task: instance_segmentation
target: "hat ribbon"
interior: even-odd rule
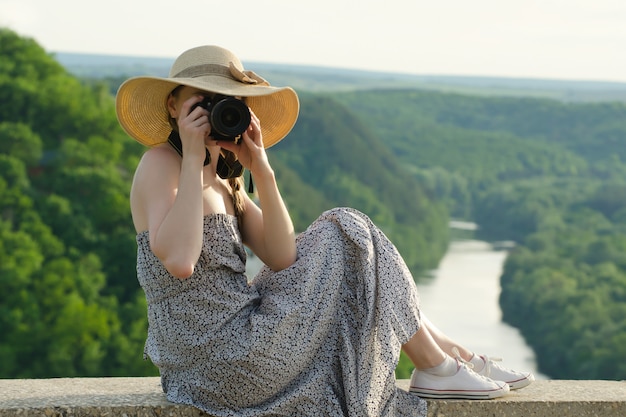
[[[267,81],[252,71],[248,70],[240,71],[231,60],[229,69],[232,76],[241,82],[266,86],[271,85]]]
[[[194,78],[202,76],[211,75],[224,76],[229,78],[233,78],[243,83],[264,86],[269,86],[270,84],[264,79],[252,71],[246,70],[239,70],[232,61],[228,67],[217,64],[203,64],[189,67],[184,69],[170,78]]]

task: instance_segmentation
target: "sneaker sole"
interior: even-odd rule
[[[511,390],[515,390],[518,389],[523,388],[531,384],[535,379],[533,375],[528,375],[530,376],[515,381],[509,382],[507,382]]]
[[[508,393],[510,391],[504,388],[495,390],[483,391],[474,391],[452,390],[437,390],[423,389],[416,387],[410,387],[409,391],[421,397],[427,398],[440,399],[492,399],[500,397]]]

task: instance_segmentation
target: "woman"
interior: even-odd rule
[[[244,70],[240,60],[227,50],[214,46],[203,46],[184,52],[173,64],[169,78],[137,77],[123,83],[117,95],[117,112],[120,123],[131,137],[150,147],[137,167],[131,192],[131,209],[138,240],[137,274],[148,301],[149,328],[145,352],[160,370],[162,385],[169,401],[191,404],[215,416],[267,416],[271,415],[300,416],[424,416],[427,404],[419,397],[446,398],[495,398],[531,382],[533,376],[502,369],[486,357],[479,357],[442,334],[421,314],[414,281],[395,247],[365,215],[347,207],[326,212],[296,239],[294,229],[264,150],[284,138],[296,122],[299,106],[297,95],[290,87],[274,88],[256,74]],[[415,365],[410,394],[396,388],[394,373],[401,347]],[[250,284],[245,277],[246,244],[266,265]],[[242,188],[241,165],[249,171],[255,182],[260,208],[249,197]],[[243,134],[225,135],[219,126],[243,124]],[[224,97],[230,98],[229,110],[219,114],[218,105]]]

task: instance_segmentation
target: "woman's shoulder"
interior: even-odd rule
[[[176,187],[178,178],[180,171],[180,164],[178,155],[162,145],[158,145],[147,150],[142,157],[135,171],[130,191],[130,199],[131,211],[137,232],[138,231],[147,229],[147,212],[149,207],[159,206],[155,202],[161,201],[164,196],[168,196],[172,194],[172,190]]]
[[[162,180],[163,176],[178,175],[180,168],[180,157],[170,146],[158,145],[148,149],[142,156],[139,163],[136,168],[134,182],[143,182],[145,179],[149,181],[158,179]]]
[[[180,157],[173,148],[166,143],[161,144],[147,149],[142,156],[139,166],[144,165],[161,164],[165,163],[179,165],[180,163]]]

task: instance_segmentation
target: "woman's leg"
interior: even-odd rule
[[[522,388],[530,384],[535,379],[531,372],[520,372],[503,367],[496,363],[500,359],[493,359],[483,355],[478,355],[453,340],[436,327],[429,319],[422,314],[422,327],[426,328],[433,341],[445,352],[454,358],[457,354],[466,362],[471,363],[474,371],[481,375],[496,380],[500,380],[506,382],[512,390]],[[457,352],[452,349],[456,348]]]
[[[449,355],[454,357],[456,355],[452,348],[457,348],[461,357],[464,361],[469,362],[473,358],[474,354],[473,352],[450,338],[434,325],[426,316],[422,314],[422,326],[426,327],[433,340],[434,340],[441,349]]]
[[[435,340],[431,334],[424,321],[420,329],[407,343],[402,346],[402,349],[412,362],[417,369],[425,369],[434,367],[442,363],[446,358],[446,353]]]
[[[422,326],[402,348],[416,367],[410,382],[410,391],[422,397],[431,398],[452,398],[483,399],[496,398],[506,394],[509,390],[509,386],[505,383],[491,380],[475,373],[465,362],[455,359],[446,353],[435,340],[426,322],[422,321]]]

